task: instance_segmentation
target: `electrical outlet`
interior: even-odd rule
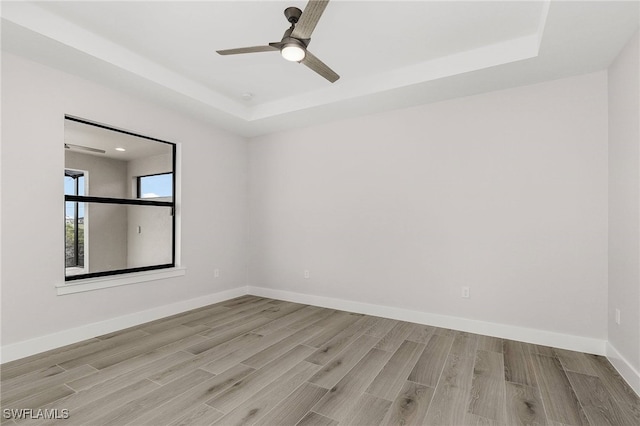
[[[305,269],[304,272],[304,277],[305,279],[309,279],[310,277],[310,271]]]
[[[214,268],[214,277],[217,278],[220,276],[220,270],[216,268],[215,270]]]
[[[616,324],[620,325],[621,321],[621,313],[620,309],[615,309],[615,320]]]
[[[461,297],[464,298],[469,298],[470,296],[470,287],[464,286],[461,290]]]

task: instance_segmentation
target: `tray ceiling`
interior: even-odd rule
[[[2,48],[6,50],[120,90],[125,90],[206,120],[246,137],[335,119],[485,92],[605,69],[639,26],[639,4],[634,1],[551,1],[333,1],[329,3],[313,35],[309,49],[342,76],[334,85],[299,64],[284,61],[276,51],[227,57],[217,55],[214,50],[263,44],[279,40],[288,26],[282,10],[291,5],[304,9],[306,1],[110,2],[2,2]]]

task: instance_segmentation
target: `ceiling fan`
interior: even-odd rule
[[[332,83],[338,80],[340,76],[310,52],[307,49],[311,35],[330,0],[310,0],[305,7],[304,12],[295,7],[289,7],[284,10],[285,18],[291,23],[291,27],[286,30],[280,42],[273,42],[266,45],[223,50],[218,50],[217,53],[221,55],[229,55],[262,52],[273,51],[280,51],[284,59],[295,62],[302,63]]]

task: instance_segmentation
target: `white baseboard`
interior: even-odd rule
[[[243,286],[196,298],[185,300],[139,312],[77,327],[19,342],[7,345],[1,347],[1,362],[7,362],[18,359],[67,345],[141,324],[158,319],[227,300],[247,294],[247,287]]]
[[[612,363],[638,392],[638,373],[618,353],[603,340],[570,335],[541,330],[430,313],[387,306],[371,304],[347,300],[252,286],[244,286],[135,313],[58,332],[1,347],[1,362],[7,362],[49,350],[165,317],[248,294],[377,316],[515,340],[576,351],[608,356]]]
[[[504,324],[488,322],[405,309],[313,295],[253,286],[248,286],[248,293],[253,295],[330,308],[434,326],[508,339],[599,355],[605,355],[606,340],[602,340]]]
[[[606,356],[614,367],[630,386],[640,398],[640,372],[633,367],[617,350],[610,342],[607,342],[606,349]]]

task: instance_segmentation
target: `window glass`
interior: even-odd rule
[[[170,173],[156,175],[144,176],[138,177],[138,198],[171,198],[173,191],[173,175]]]

